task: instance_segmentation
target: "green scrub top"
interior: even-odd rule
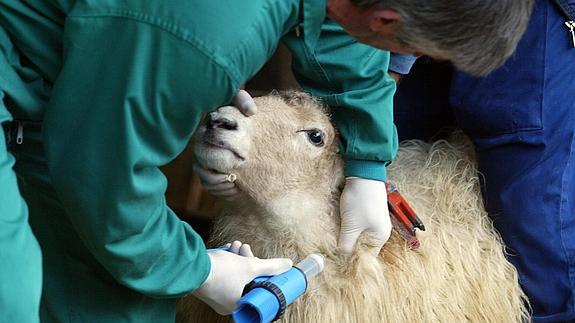
[[[15,118],[41,122],[43,136],[33,130],[25,133],[30,136],[15,154],[23,161],[19,171],[27,183],[24,194],[30,206],[31,221],[44,253],[45,278],[41,312],[43,321],[113,322],[118,321],[161,322],[173,319],[174,298],[190,293],[204,281],[211,267],[200,237],[167,207],[164,197],[167,181],[157,167],[171,161],[185,148],[203,113],[229,103],[239,87],[255,74],[273,53],[279,41],[284,41],[294,56],[294,74],[305,89],[320,97],[333,107],[333,117],[342,135],[342,153],[345,159],[346,175],[384,180],[386,176],[385,165],[392,160],[397,149],[397,139],[392,120],[392,98],[396,85],[387,73],[389,54],[355,42],[337,25],[325,17],[326,0],[195,0],[146,1],[126,0],[0,0],[0,24],[8,31],[26,66],[34,70],[51,93],[45,103],[30,105],[18,104],[18,93],[14,94],[8,107]]]
[[[39,321],[39,309],[42,280],[41,252],[36,239],[33,234],[28,222],[28,209],[20,194],[17,184],[17,178],[12,168],[14,164],[14,157],[7,151],[5,134],[0,126],[0,260],[0,322],[11,322],[34,323]],[[0,101],[0,123],[10,119],[9,115]]]
[[[5,103],[12,98],[12,93],[18,93],[19,102],[32,106],[42,98],[36,95],[38,89],[35,85],[42,84],[35,81],[36,77],[29,77],[37,74],[20,65],[17,52],[10,42],[8,34],[0,24],[0,322],[39,323],[39,311],[42,282],[42,256],[37,240],[33,234],[28,221],[28,207],[20,193],[17,176],[14,170],[15,158],[8,150],[8,146],[16,144],[18,136],[17,128],[8,126],[13,117],[8,111]]]
[[[33,323],[39,322],[39,310],[42,280],[41,252],[37,241],[33,234],[28,222],[28,208],[20,193],[17,183],[17,177],[13,169],[14,163],[14,157],[8,151],[5,133],[0,125],[0,263],[0,322],[10,322]],[[11,117],[3,104],[3,91],[0,87],[0,124],[10,121]],[[5,55],[0,49],[0,62],[5,62]],[[0,27],[0,39],[2,33]]]

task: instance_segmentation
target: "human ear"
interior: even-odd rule
[[[388,29],[396,23],[400,21],[401,19],[400,13],[392,9],[387,8],[379,9],[375,8],[373,11],[370,18],[370,27],[373,31],[378,32],[384,31]]]

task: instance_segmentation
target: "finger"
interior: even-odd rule
[[[224,316],[228,315],[232,313],[232,311],[225,306],[224,305],[220,305],[214,302],[209,302],[213,304],[209,306],[215,311],[215,312],[222,316]]]
[[[211,185],[213,185],[223,183],[227,183],[226,178],[227,180],[227,175],[225,174],[220,174],[207,170],[204,168],[196,164],[193,165],[193,170],[195,174],[197,174],[200,178],[204,186]]]
[[[356,242],[358,238],[361,233],[360,231],[352,231],[354,232],[344,233],[340,233],[340,235],[338,245],[339,248],[341,253],[347,256],[351,255],[354,249]]]
[[[368,236],[373,244],[382,246],[388,241],[391,236],[392,230],[391,224],[390,222],[389,226],[384,226],[380,227],[377,231],[369,231]]]
[[[231,189],[223,191],[219,191],[205,190],[207,191],[214,196],[221,198],[225,200],[233,199],[234,198],[238,195],[239,191],[237,188],[231,188]]]
[[[219,192],[218,195],[224,197],[228,197],[233,196],[238,194],[239,190],[235,187],[233,187],[233,188],[225,190]]]
[[[247,257],[254,257],[254,255],[249,244],[242,244],[239,250],[239,255]]]
[[[242,242],[240,241],[234,241],[233,243],[232,241],[230,248],[229,247],[229,252],[236,254],[239,254],[240,247],[242,246]]]
[[[221,183],[210,185],[204,185],[204,189],[211,192],[212,191],[225,191],[236,187],[234,183],[224,182],[226,183]]]
[[[254,271],[255,269],[254,276],[272,276],[277,275],[283,273],[287,271],[292,267],[293,263],[291,259],[284,258],[262,259],[255,258],[251,258],[254,263]]]
[[[206,191],[207,191],[214,196],[220,197],[226,199],[226,198],[235,197],[240,192],[236,187],[223,191],[206,189]]]
[[[391,233],[391,229],[387,230],[388,229],[383,229],[380,231],[374,231],[370,232],[367,234],[369,246],[370,246],[369,250],[374,256],[378,256],[382,249],[385,243],[389,240]]]
[[[248,92],[244,90],[239,90],[235,97],[233,99],[233,105],[237,107],[244,115],[249,116],[254,115],[257,111],[257,107],[254,100]]]
[[[219,197],[225,201],[229,202],[234,201],[236,200],[239,195],[240,194],[236,194],[236,195],[227,196],[223,197]]]
[[[227,243],[221,247],[219,248],[225,249],[229,249],[231,247],[231,243]]]
[[[369,249],[371,254],[377,257],[380,253],[383,247],[383,244],[380,244],[382,245],[371,247]]]
[[[371,253],[375,256],[378,256],[382,250],[383,248],[383,247],[387,241],[388,240],[382,240],[376,239],[371,241],[372,246],[370,249]]]

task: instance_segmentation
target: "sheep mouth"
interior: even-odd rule
[[[215,140],[208,138],[204,138],[203,142],[205,147],[210,148],[212,148],[226,150],[231,152],[235,157],[241,161],[245,161],[245,158],[232,147],[224,142],[219,140]]]

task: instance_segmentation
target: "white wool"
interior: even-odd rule
[[[342,164],[336,148],[338,142],[330,142],[323,154],[322,166],[291,165],[272,160],[278,142],[266,144],[264,139],[255,133],[252,140],[253,145],[260,145],[258,152],[269,150],[266,158],[247,158],[245,165],[237,169],[239,184],[247,194],[234,202],[222,204],[210,243],[213,247],[236,239],[250,244],[257,257],[290,257],[296,262],[311,253],[320,252],[326,257],[325,270],[311,282],[306,294],[288,308],[281,322],[523,322],[529,317],[525,296],[519,286],[517,272],[505,258],[504,247],[483,207],[472,145],[460,132],[451,138],[430,144],[419,141],[410,141],[401,144],[397,158],[388,168],[389,177],[424,222],[427,232],[417,232],[422,245],[417,251],[410,250],[395,231],[379,256],[374,258],[369,252],[369,241],[362,237],[352,258],[345,258],[337,251],[337,238],[339,231],[338,191],[334,188],[342,179]],[[278,129],[285,123],[294,123],[303,118],[330,127],[323,114],[318,114],[317,103],[299,93],[288,93],[282,101],[274,96],[257,99],[257,103],[264,124],[254,120],[253,128],[272,125]],[[179,301],[177,322],[227,322],[231,317],[220,317],[192,296]],[[273,112],[280,109],[298,109],[298,113],[286,117],[285,111],[278,115]],[[306,149],[297,149],[291,154],[305,153]],[[270,176],[276,182],[263,183]],[[315,159],[306,160],[305,164],[313,164]],[[329,168],[324,171],[315,170],[322,167]],[[303,161],[307,156],[298,156]]]

